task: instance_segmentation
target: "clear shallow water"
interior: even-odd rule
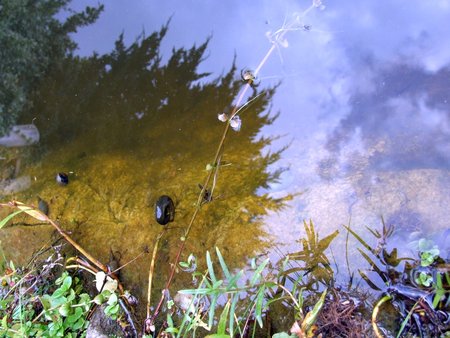
[[[268,242],[263,240],[265,232],[285,250],[294,250],[296,241],[303,235],[302,220],[312,219],[322,236],[340,229],[333,251],[338,263],[344,262],[344,223],[364,232],[365,226],[381,227],[381,217],[397,226],[396,243],[406,255],[414,250],[414,242],[423,236],[438,239],[449,227],[450,153],[450,48],[444,43],[450,16],[450,3],[446,1],[429,2],[405,0],[389,3],[342,1],[338,4],[324,2],[325,8],[309,12],[300,22],[311,27],[286,33],[287,48],[279,46],[260,71],[261,89],[280,83],[269,103],[272,114],[281,113],[272,125],[255,118],[256,111],[269,111],[268,106],[256,108],[254,113],[243,115],[242,132],[230,135],[223,159],[234,164],[220,173],[218,191],[224,199],[206,207],[193,233],[191,245],[186,251],[202,252],[216,245],[225,249],[225,257],[237,263],[244,257],[266,249]],[[178,93],[174,87],[169,103],[164,92],[145,102],[136,99],[148,89],[126,78],[124,73],[110,79],[109,96],[65,113],[60,102],[56,107],[42,106],[46,118],[36,122],[41,128],[58,128],[57,138],[42,140],[42,156],[26,170],[37,180],[25,197],[33,200],[36,193],[51,201],[50,206],[75,232],[80,241],[105,260],[111,248],[122,251],[125,260],[133,257],[146,245],[150,245],[160,230],[152,219],[152,202],[162,193],[173,195],[180,202],[174,229],[169,231],[163,251],[161,266],[167,265],[176,249],[176,242],[192,211],[198,188],[206,173],[205,166],[212,158],[223,128],[216,116],[236,92],[223,89],[221,95],[207,94],[197,97],[191,92]],[[197,46],[211,37],[206,53],[208,57],[200,64],[199,72],[211,72],[211,76],[200,81],[205,83],[228,72],[235,55],[238,69],[255,68],[272,45],[265,33],[277,31],[296,12],[300,13],[310,6],[310,2],[262,2],[256,6],[235,1],[221,4],[142,1],[131,5],[109,3],[96,25],[80,30],[74,37],[79,44],[79,55],[111,52],[121,31],[128,46],[144,29],[147,35],[160,28],[172,16],[166,37],[162,40],[161,51],[163,63],[170,57],[172,48]],[[281,159],[270,165],[270,169],[287,168],[278,183],[268,183],[263,171],[267,165],[258,154],[268,150],[261,144],[251,144],[255,136],[283,136],[271,144],[273,151],[289,144]],[[261,197],[264,192],[276,197],[292,193],[301,193],[289,202],[289,209],[263,217],[269,203]],[[78,88],[56,88],[72,102],[84,97],[94,82],[81,80]],[[60,170],[74,171],[73,182],[65,190],[54,186],[54,173]],[[146,273],[131,273],[136,284],[145,283]],[[133,271],[145,271],[149,261],[141,261]],[[439,243],[443,252],[448,251],[448,242],[441,238]],[[77,1],[73,8],[97,2]],[[116,118],[125,112],[129,119]],[[358,255],[351,255],[357,267]],[[47,93],[56,90],[49,85]],[[248,219],[256,221],[248,227]],[[90,127],[83,132],[83,123]]]

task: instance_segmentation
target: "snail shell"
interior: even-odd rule
[[[158,223],[162,225],[166,225],[167,223],[172,222],[174,221],[175,211],[175,207],[173,201],[170,197],[166,195],[161,195],[158,199],[155,205],[155,218]]]
[[[56,180],[58,184],[64,186],[68,184],[69,183],[69,179],[67,174],[63,172],[61,172],[56,175]]]

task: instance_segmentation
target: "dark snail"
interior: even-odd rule
[[[161,195],[158,199],[155,205],[155,217],[157,222],[162,225],[166,225],[167,223],[175,221],[174,220],[175,212],[175,208],[174,204],[172,200],[169,196],[165,195]]]
[[[68,184],[69,183],[69,179],[67,174],[63,172],[61,172],[56,175],[56,179],[57,183],[64,186]]]

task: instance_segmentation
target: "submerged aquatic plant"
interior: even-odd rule
[[[421,239],[419,247],[419,259],[407,257],[398,259],[395,247],[390,253],[386,250],[386,244],[393,231],[393,226],[386,226],[383,220],[383,225],[381,233],[375,230],[369,229],[372,234],[378,239],[378,244],[375,248],[371,246],[349,227],[345,227],[363,246],[365,250],[357,249],[369,265],[368,273],[359,270],[360,275],[363,279],[372,289],[384,292],[374,307],[372,317],[372,325],[377,337],[382,337],[377,322],[378,315],[384,308],[384,304],[391,303],[398,314],[401,325],[397,337],[401,336],[405,332],[430,336],[437,336],[450,330],[450,273],[449,262],[439,257],[439,250],[429,240]],[[404,266],[398,265],[402,261],[406,261]],[[380,278],[383,283],[378,283]]]
[[[308,290],[320,288],[320,284],[325,285],[330,285],[334,278],[330,262],[325,252],[339,233],[338,229],[323,239],[319,239],[318,233],[316,232],[312,220],[308,223],[304,221],[304,227],[306,234],[306,238],[302,238],[300,241],[303,247],[300,251],[288,254],[290,264],[291,268],[283,272],[281,276],[292,283],[299,279],[306,283],[301,286]]]
[[[425,267],[429,266],[435,262],[435,261],[439,256],[440,252],[437,245],[434,245],[433,241],[422,238],[423,239],[420,239],[418,244],[419,248],[421,262],[421,266]]]

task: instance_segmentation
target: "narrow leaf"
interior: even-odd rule
[[[381,238],[381,234],[376,230],[371,229],[370,227],[366,226],[366,227],[369,231],[370,232],[371,232],[373,236],[377,238]]]
[[[208,327],[212,327],[214,321],[214,317],[216,308],[217,298],[218,300],[218,295],[213,295],[211,301],[211,302],[209,310]]]
[[[261,328],[263,327],[262,316],[262,310],[263,306],[264,296],[265,287],[263,285],[258,292],[255,307],[255,317],[258,322],[258,323]]]
[[[384,282],[388,282],[388,280],[384,273],[381,270],[370,257],[366,254],[360,249],[358,247],[358,250],[360,253],[367,261],[370,265],[373,270],[377,273]]]
[[[269,258],[268,258],[262,262],[257,268],[254,274],[250,283],[251,286],[254,286],[260,277],[262,272],[265,267],[269,262]]]
[[[321,251],[325,251],[329,246],[334,239],[339,233],[339,231],[337,230],[325,238],[324,238],[319,241],[318,246],[320,250]]]
[[[207,251],[206,256],[207,265],[209,274],[211,279],[214,284],[217,280],[215,276],[215,275],[211,258],[209,251]]]
[[[239,294],[235,294],[232,296],[232,300],[230,308],[230,314],[229,323],[230,335],[233,336],[234,332],[234,316],[237,303],[239,300]]]
[[[216,253],[218,257],[220,265],[221,265],[223,271],[225,276],[228,281],[231,279],[231,275],[227,266],[219,249],[216,246]]]
[[[19,209],[25,212],[32,217],[38,220],[43,221],[48,221],[48,217],[44,214],[43,213],[24,204],[16,201],[15,203],[18,209]]]
[[[369,251],[376,256],[376,254],[374,250],[357,234],[351,228],[344,225],[344,226],[359,242]]]
[[[12,218],[21,213],[25,211],[24,210],[20,210],[12,213],[5,217],[0,223],[0,229],[4,227]]]
[[[323,306],[327,292],[327,289],[325,289],[322,294],[318,302],[317,302],[312,310],[306,314],[305,318],[303,321],[301,326],[303,331],[307,332],[316,321],[319,313]]]
[[[398,332],[396,338],[400,338],[413,313],[417,306],[419,301],[417,301],[410,310],[405,318],[402,322]]]
[[[240,270],[237,274],[230,279],[227,287],[227,291],[228,291],[234,288],[238,288],[237,283],[243,275],[244,274],[244,270]]]
[[[230,300],[228,300],[222,312],[219,320],[217,333],[220,334],[225,334],[227,321],[228,316],[230,308]]]
[[[358,271],[361,276],[365,281],[372,289],[377,291],[381,291],[381,289],[372,282],[368,277],[362,270],[358,269]]]
[[[210,288],[198,288],[196,289],[190,289],[180,290],[177,292],[181,294],[192,295],[204,295],[208,294],[212,292],[212,289]]]

